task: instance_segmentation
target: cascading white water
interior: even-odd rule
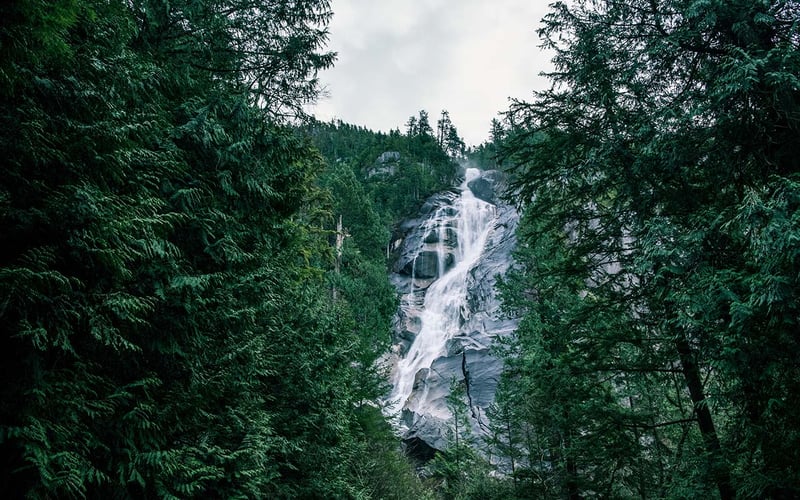
[[[420,330],[405,356],[399,360],[395,372],[390,400],[394,403],[393,411],[409,408],[417,412],[424,409],[427,395],[425,391],[415,397],[412,409],[409,397],[413,391],[417,375],[421,370],[430,368],[434,360],[444,354],[448,341],[457,333],[463,321],[469,318],[470,313],[467,303],[467,280],[469,272],[481,258],[496,215],[495,206],[476,198],[467,184],[481,175],[478,169],[471,168],[466,171],[465,179],[460,188],[460,194],[452,206],[442,207],[428,221],[425,234],[438,234],[434,248],[437,253],[438,275],[425,292],[422,309]],[[454,249],[448,243],[451,239],[449,231],[456,230],[457,244]]]

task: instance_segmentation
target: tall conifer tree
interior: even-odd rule
[[[524,209],[518,270],[506,283],[508,306],[524,313],[516,356],[511,362],[509,391],[538,403],[514,409],[547,451],[529,462],[532,480],[545,492],[553,480],[564,496],[698,496],[714,489],[719,496],[792,497],[800,491],[797,455],[800,415],[789,401],[797,395],[800,379],[790,360],[798,354],[796,305],[798,297],[796,230],[788,221],[797,219],[799,107],[796,81],[800,70],[797,2],[783,1],[645,1],[556,2],[541,31],[547,47],[555,51],[552,89],[537,94],[534,103],[514,102],[508,120],[515,125],[504,141],[506,159],[515,165],[515,190]]]

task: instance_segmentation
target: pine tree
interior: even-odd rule
[[[67,2],[51,7],[32,1],[5,7],[1,120],[8,163],[0,176],[0,226],[6,239],[0,262],[3,329],[2,488],[3,496],[129,498],[359,496],[359,487],[348,481],[355,469],[339,458],[357,459],[355,404],[373,393],[351,391],[363,377],[364,351],[352,352],[359,333],[340,306],[329,300],[325,272],[331,264],[327,236],[317,230],[324,215],[322,193],[313,181],[324,164],[307,139],[278,121],[315,96],[315,71],[329,65],[333,57],[320,49],[326,37],[327,3],[253,5],[249,3]],[[27,46],[4,43],[32,32],[37,42]]]
[[[547,439],[548,426],[555,426],[541,471],[563,463],[543,480],[556,479],[564,496],[700,496],[715,490],[719,496],[794,496],[799,484],[795,457],[798,415],[785,404],[799,385],[787,359],[798,347],[791,333],[797,322],[784,306],[796,298],[795,274],[786,260],[796,249],[766,235],[790,220],[796,207],[789,202],[797,172],[797,93],[790,82],[799,66],[794,2],[757,2],[579,2],[555,4],[540,33],[555,54],[554,88],[538,94],[534,103],[514,102],[507,119],[513,125],[503,140],[507,162],[515,166],[517,196],[525,210],[517,270],[508,280],[505,291],[509,306],[527,315],[519,331],[519,355],[509,374],[518,390],[554,408],[544,419],[536,412],[520,418]],[[770,259],[758,249],[772,248]]]

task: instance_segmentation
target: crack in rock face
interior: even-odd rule
[[[516,319],[503,317],[495,288],[498,276],[502,276],[511,265],[518,215],[514,208],[498,200],[496,195],[503,190],[503,176],[501,172],[467,169],[464,181],[458,189],[437,194],[428,199],[417,217],[403,222],[393,238],[394,257],[391,280],[401,295],[401,303],[394,321],[394,347],[388,360],[393,388],[387,402],[386,411],[393,419],[410,455],[430,456],[430,450],[446,449],[452,416],[447,401],[452,383],[467,383],[469,398],[463,398],[474,434],[480,435],[486,431],[487,420],[485,410],[492,404],[503,366],[501,361],[490,349],[495,338],[511,334],[517,327]]]

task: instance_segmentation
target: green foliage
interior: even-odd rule
[[[342,478],[352,478],[349,484],[351,496],[367,498],[434,498],[433,488],[420,482],[406,456],[402,455],[396,438],[376,407],[370,402],[387,393],[386,375],[376,368],[376,361],[390,346],[390,321],[397,307],[396,291],[388,281],[387,258],[390,230],[399,219],[417,209],[423,198],[451,184],[455,171],[455,162],[446,155],[432,135],[422,137],[402,135],[395,130],[386,135],[339,122],[335,123],[313,123],[304,128],[327,160],[326,168],[318,178],[318,184],[329,196],[326,202],[329,217],[322,222],[335,253],[335,266],[326,275],[338,310],[336,327],[351,334],[350,358],[358,374],[358,379],[346,383],[357,402],[358,426],[352,430],[352,445],[346,457],[337,459],[346,465]],[[303,491],[303,495],[319,495],[324,489]],[[387,165],[377,159],[389,151]]]
[[[3,20],[3,25],[0,29],[0,94],[6,97],[12,96],[18,85],[22,85],[32,75],[27,71],[30,66],[39,69],[62,66],[68,64],[73,54],[68,38],[70,28],[74,26],[80,16],[91,15],[91,10],[76,0],[45,2],[38,0],[23,0],[14,2],[8,2],[0,6],[0,16]]]
[[[534,496],[665,497],[679,498],[705,496],[792,497],[799,487],[796,453],[800,416],[786,404],[800,381],[788,360],[798,354],[794,247],[797,167],[797,91],[791,75],[798,73],[796,4],[777,0],[770,2],[556,2],[540,33],[555,54],[554,88],[538,94],[535,103],[514,102],[506,120],[512,125],[500,145],[504,163],[512,165],[516,196],[524,210],[516,268],[502,286],[507,308],[524,316],[515,341],[510,347],[509,367],[497,411],[510,423],[500,442],[514,457],[517,481]]]
[[[388,134],[374,132],[341,122],[328,124],[316,122],[310,127],[309,132],[321,152],[331,165],[337,165],[336,169],[349,168],[360,183],[381,220],[387,233],[395,222],[413,213],[428,196],[452,186],[458,173],[458,167],[455,160],[437,140],[429,124],[421,133],[416,127],[406,135],[394,130]],[[390,160],[384,165],[377,159],[385,152],[399,152],[399,158]],[[420,111],[420,117],[427,117],[427,113]]]
[[[394,297],[381,260],[386,231],[376,213],[355,210],[367,195],[349,171],[326,173],[323,159],[307,138],[281,121],[316,95],[316,71],[330,65],[333,56],[323,50],[329,3],[171,2],[78,0],[52,3],[18,2],[1,8],[0,119],[5,166],[0,173],[0,228],[5,240],[0,255],[0,313],[3,343],[0,418],[0,495],[9,498],[365,498],[382,495],[381,485],[365,479],[367,471],[390,470],[409,479],[396,492],[418,488],[368,403],[381,391],[373,362],[386,344]],[[341,276],[331,277],[335,254],[328,238],[332,212],[325,188],[345,194],[358,244],[346,247]],[[373,438],[385,442],[379,451],[366,453]],[[342,292],[336,301],[330,292],[333,281]]]
[[[437,122],[437,141],[440,147],[452,157],[460,158],[463,157],[466,151],[466,146],[463,140],[458,135],[457,129],[450,119],[449,112],[443,110],[440,118]]]
[[[508,133],[509,125],[504,123],[497,119],[492,119],[490,131],[490,140],[466,150],[466,159],[481,169],[486,170],[496,170],[501,169],[505,171],[506,167],[502,162],[500,155],[500,150],[505,140]]]
[[[481,447],[474,436],[467,413],[469,409],[466,391],[466,382],[453,380],[447,399],[449,409],[452,415],[451,426],[448,432],[448,449],[436,453],[435,457],[426,465],[424,473],[431,488],[435,490],[439,498],[448,499],[507,499],[514,498],[513,485],[505,479],[492,476],[496,471],[494,466],[478,451]]]
[[[351,459],[354,467],[352,475],[364,498],[395,500],[402,500],[410,498],[425,500],[432,500],[436,498],[432,489],[421,481],[412,467],[407,457],[400,452],[397,440],[388,424],[377,407],[365,405],[358,409],[359,433],[362,439]]]

